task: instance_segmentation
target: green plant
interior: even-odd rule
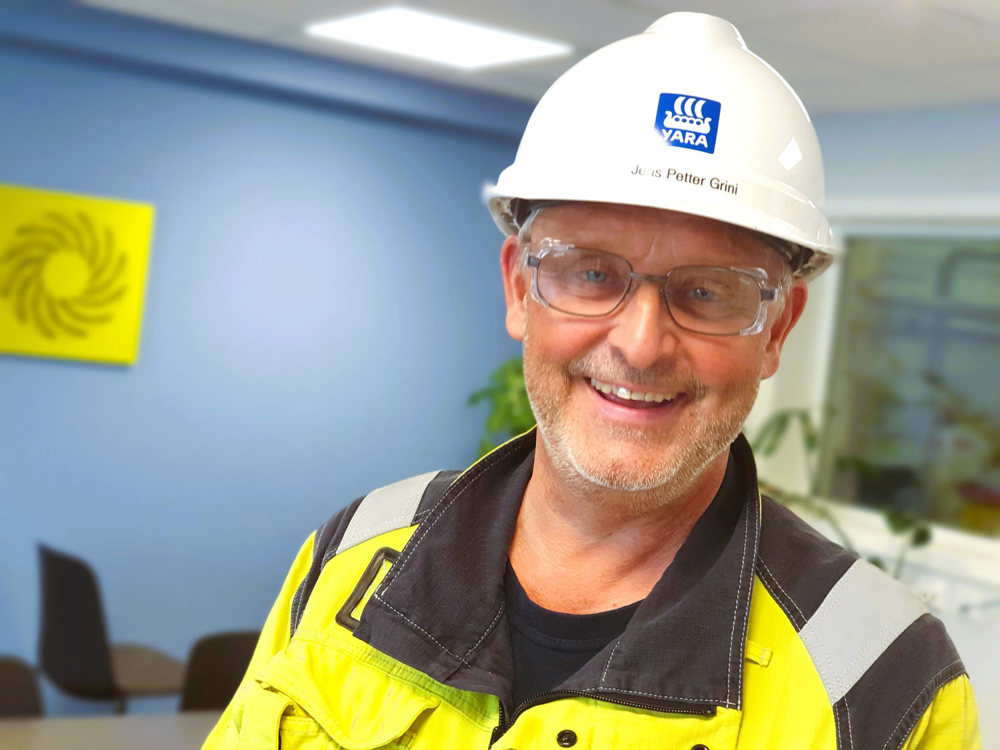
[[[756,454],[761,457],[773,455],[783,443],[791,425],[799,423],[810,482],[810,492],[816,493],[816,458],[820,445],[820,434],[808,409],[780,409],[767,419],[752,442]],[[889,508],[882,511],[887,527],[894,535],[903,536],[903,544],[890,569],[886,560],[877,555],[871,555],[866,559],[898,578],[901,574],[907,550],[924,546],[930,542],[932,534],[930,525],[922,518],[913,513],[894,508]],[[856,547],[830,507],[809,495],[787,491],[765,480],[760,480],[759,485],[762,491],[784,505],[791,507],[797,505],[826,521],[842,545],[852,550]],[[865,462],[855,459],[859,464],[859,470],[872,472],[878,469]]]
[[[486,387],[471,394],[467,400],[470,405],[476,404],[482,401],[488,401],[490,406],[479,447],[480,455],[484,455],[507,440],[526,431],[535,425],[535,419],[530,407],[524,382],[522,357],[514,357],[501,364],[490,376],[489,383]]]
[[[820,439],[818,430],[809,411],[805,408],[780,410],[769,416],[751,442],[755,455],[764,458],[773,455],[783,443],[790,427],[797,423],[800,427],[808,475],[810,479],[810,492],[815,492],[815,458],[818,451]],[[788,507],[799,506],[826,521],[842,546],[854,550],[854,545],[834,514],[826,505],[814,499],[813,495],[792,492],[764,479],[758,479],[760,491]]]

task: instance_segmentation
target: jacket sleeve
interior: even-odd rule
[[[266,620],[249,666],[232,700],[202,746],[202,750],[229,750],[236,747],[238,740],[238,721],[244,697],[253,687],[253,678],[273,656],[286,648],[290,639],[290,618],[293,598],[300,582],[304,579],[312,562],[315,533],[306,540],[300,549],[283,584],[277,599]]]
[[[968,676],[963,674],[940,687],[923,715],[900,750],[983,750],[979,724],[977,705]]]

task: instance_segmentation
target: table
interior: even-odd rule
[[[198,750],[219,716],[219,711],[193,711],[170,714],[157,714],[91,717],[11,719],[0,720],[0,748],[8,750],[109,750],[141,748],[145,750]]]

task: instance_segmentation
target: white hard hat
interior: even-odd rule
[[[835,250],[828,221],[820,209],[824,196],[823,166],[816,134],[801,101],[780,75],[747,48],[736,28],[722,19],[698,13],[678,12],[662,17],[642,33],[598,49],[564,73],[541,98],[527,124],[514,161],[484,193],[494,219],[505,233],[515,233],[526,213],[539,202],[598,202],[656,207],[707,217],[754,230],[786,243],[795,276],[813,277],[829,265]]]

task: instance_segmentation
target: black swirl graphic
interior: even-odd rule
[[[82,338],[114,317],[115,309],[128,289],[124,279],[127,263],[126,255],[116,251],[114,234],[109,227],[100,227],[83,211],[72,215],[49,212],[43,218],[19,226],[0,256],[0,296],[10,302],[17,318],[22,324],[34,327],[46,337],[52,339],[64,336]]]

